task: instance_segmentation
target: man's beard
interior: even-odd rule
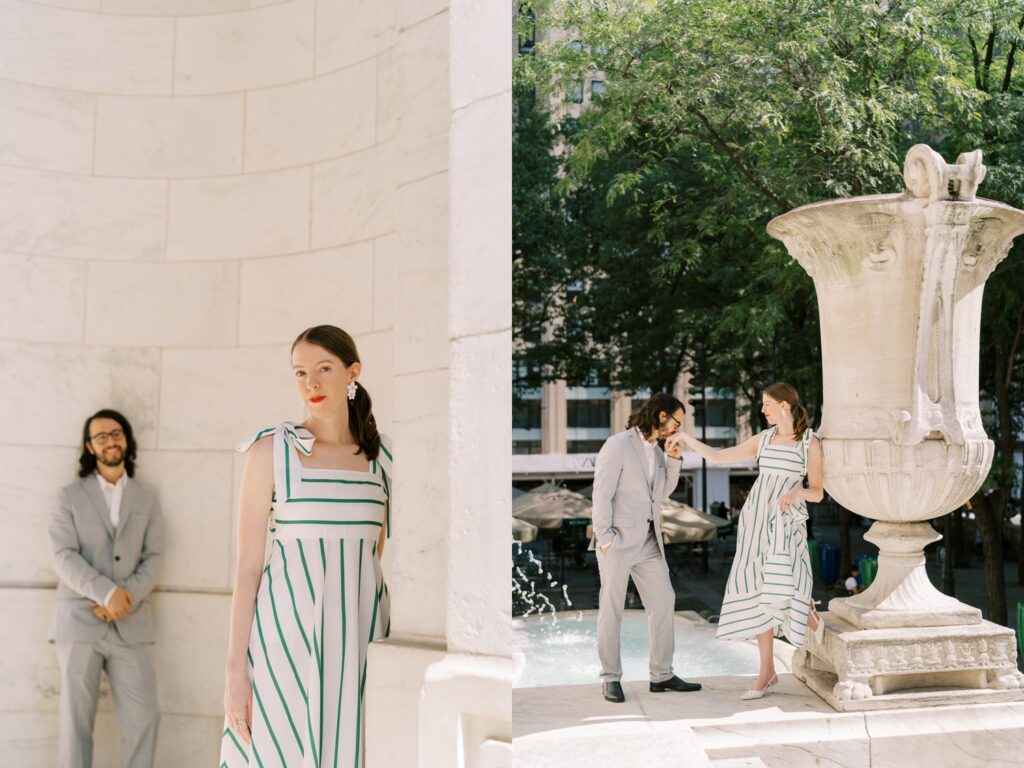
[[[97,461],[105,466],[114,467],[121,465],[124,460],[124,451],[118,447],[109,451],[109,456],[112,457],[107,459],[108,451],[102,451],[96,455]]]

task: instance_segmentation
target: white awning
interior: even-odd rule
[[[597,453],[585,454],[512,454],[512,474],[516,478],[554,476],[592,476],[596,466]],[[728,464],[708,464],[708,469],[757,471],[756,458],[744,461]],[[696,452],[684,452],[682,456],[682,470],[687,471],[699,470],[702,465],[701,458]]]

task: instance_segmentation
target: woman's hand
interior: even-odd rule
[[[788,491],[781,496],[778,503],[781,511],[786,512],[800,497],[797,490],[795,488]]]
[[[224,699],[224,708],[229,725],[233,732],[247,744],[251,742],[252,685],[244,669],[240,671],[229,671],[227,675]]]
[[[672,458],[680,458],[681,456],[686,435],[681,426],[677,431],[665,438],[665,448],[666,454]]]

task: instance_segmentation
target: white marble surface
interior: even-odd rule
[[[511,259],[494,246],[494,232],[511,232],[511,166],[496,169],[486,159],[500,155],[502,147],[511,145],[511,97],[501,94],[467,106],[453,114],[450,181],[452,201],[452,230],[463,235],[452,240],[452,270],[449,281],[453,302],[450,322],[452,335],[488,330],[497,331],[508,328],[512,310],[512,293],[508,290],[500,300],[480,292],[476,287],[487,281],[511,285],[512,277]],[[504,115],[501,130],[487,129],[497,112]]]
[[[245,165],[247,172],[296,166],[324,160],[368,148],[375,143],[376,78],[377,64],[375,59],[368,59],[333,73],[278,87],[254,91],[247,96],[245,142]]]
[[[0,78],[10,80],[78,91],[154,95],[171,93],[171,77],[174,52],[175,21],[170,18],[135,18],[73,12],[21,0],[1,0],[0,5]]]
[[[450,6],[449,14],[452,37],[460,42],[452,48],[451,106],[454,112],[477,101],[509,91],[511,86],[513,56],[494,56],[489,53],[496,50],[510,50],[507,19],[508,11],[501,3],[477,2],[473,0],[454,0]],[[512,123],[510,118],[507,125],[510,132]]]
[[[240,93],[220,96],[172,97],[103,96],[98,98],[95,134],[95,174],[100,175],[139,177],[175,177],[220,176],[242,171],[244,97]]]
[[[17,546],[7,548],[0,560],[0,584],[25,583],[55,583],[56,577],[51,566],[47,524],[57,505],[59,489],[77,478],[79,450],[73,447],[36,447],[0,445],[0,463],[8,469],[0,483],[0,527],[8,541],[17,542]]]
[[[0,399],[0,423],[4,423],[7,439],[26,446],[79,446],[84,417],[103,407],[112,407],[124,413],[131,422],[140,447],[153,447],[156,437],[156,413],[160,355],[158,350],[92,346],[39,345],[4,342],[0,344],[0,391],[9,394]],[[56,375],[57,371],[74,371],[75,375]]]
[[[149,260],[163,257],[166,225],[167,182],[162,180],[113,179],[47,173],[0,166],[0,249],[35,255],[122,260]]]
[[[449,443],[450,407],[448,401],[448,371],[440,370],[409,375],[396,375],[394,383],[395,422],[393,436],[396,446],[416,446],[414,454],[406,450],[399,465],[397,455],[394,483],[395,509],[393,513],[396,529],[402,534],[389,542],[392,554],[385,562],[385,573],[391,585],[392,605],[392,632],[400,634],[444,639],[446,631],[446,597],[448,586],[447,507],[450,490],[449,473],[437,471],[437,461],[426,458],[446,455]],[[437,510],[432,514],[418,514],[412,510]]]
[[[233,345],[237,336],[238,264],[233,262],[185,263],[122,263],[94,260],[89,266],[85,339],[88,344],[138,346],[213,347]]]
[[[449,354],[449,302],[451,298],[449,287],[450,274],[445,264],[439,263],[433,254],[450,246],[450,230],[447,222],[451,213],[449,176],[446,172],[405,185],[399,189],[399,219],[410,227],[401,237],[401,258],[395,262],[396,282],[395,303],[419,319],[396,338],[396,369],[401,373],[431,370],[446,362]],[[476,305],[479,297],[465,297],[466,303]]]
[[[239,341],[242,345],[277,343],[290,345],[300,331],[311,326],[327,323],[335,324],[355,336],[372,330],[374,293],[373,243],[365,242],[351,246],[291,256],[252,260],[242,264],[239,312]]]
[[[218,178],[176,179],[171,182],[167,239],[167,259],[172,260],[209,260],[240,259],[296,253],[309,249],[311,171],[309,167]]]
[[[163,352],[162,359],[159,406],[159,446],[166,449],[198,449],[233,450],[240,442],[263,428],[294,417],[302,412],[302,404],[295,390],[289,362],[289,344],[256,347],[217,349],[170,349]]]
[[[477,551],[479,558],[455,558],[449,567],[448,640],[450,650],[467,653],[500,652],[511,656],[511,600],[507,597],[509,568],[507,557],[509,543],[505,534],[507,519],[501,512],[511,509],[511,486],[480,483],[475,479],[511,461],[507,448],[496,444],[487,426],[493,418],[492,403],[512,401],[511,332],[506,330],[488,334],[484,333],[457,340],[452,345],[451,368],[451,440],[461,448],[452,458],[450,469],[450,493],[458,502],[453,511],[448,545],[453,552]],[[480,370],[508,373],[482,384]],[[497,606],[499,611],[480,611],[480,605]]]
[[[78,343],[83,339],[85,298],[80,289],[87,276],[87,265],[85,261],[0,253],[0,337],[12,340],[59,343]]]
[[[313,172],[312,220],[312,248],[317,249],[349,244],[383,235],[393,230],[396,224],[395,161],[393,147],[388,145],[377,146],[316,165]],[[351,183],[356,177],[362,181],[358,186]]]
[[[367,3],[360,0],[318,0],[317,6],[316,69],[318,73],[330,72],[370,58],[393,43],[397,33],[395,22],[396,3]]]
[[[401,259],[400,238],[395,233],[375,239],[374,244],[374,289],[373,328],[379,330],[393,327],[396,259]]]
[[[102,0],[102,9],[104,13],[129,16],[188,16],[245,11],[249,10],[249,0],[147,0],[143,2],[136,0]]]
[[[18,166],[72,173],[89,173],[92,167],[94,114],[97,100],[93,95],[0,80],[0,106],[4,116],[0,123],[0,163]]]
[[[314,25],[316,9],[315,0],[293,0],[285,3],[239,13],[181,18],[177,20],[174,67],[175,94],[201,94],[222,93],[261,88],[306,79],[314,75]]]
[[[450,42],[449,18],[447,13],[438,13],[404,30],[397,45],[395,67],[390,71],[395,80],[381,82],[381,88],[396,88],[401,103],[397,139],[397,154],[401,182],[413,181],[446,170],[449,164],[449,147],[451,112],[448,51]]]
[[[894,766],[922,764],[953,768],[983,768],[1014,765],[1024,746],[1024,703],[975,705],[866,713],[836,713],[789,674],[782,674],[778,692],[759,700],[742,702],[738,696],[749,686],[750,678],[704,678],[702,691],[694,694],[648,693],[646,683],[625,683],[626,703],[616,705],[602,700],[598,684],[513,690],[515,753],[549,761],[537,765],[592,766],[601,753],[589,745],[612,745],[628,739],[636,746],[638,756],[690,731],[711,765],[734,765],[727,761],[758,760],[771,768]]]
[[[231,588],[233,574],[230,570],[231,529],[233,480],[233,457],[230,451],[146,451],[139,454],[137,478],[156,493],[164,521],[168,545],[159,581],[163,588],[181,591],[196,590],[227,590]]]

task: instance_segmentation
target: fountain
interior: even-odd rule
[[[794,673],[834,708],[841,711],[1024,699],[1024,676],[1017,671],[1014,631],[981,619],[981,612],[939,592],[926,577],[923,548],[940,537],[927,521],[955,509],[980,489],[993,461],[993,445],[983,430],[978,400],[979,334],[984,283],[1024,228],[1024,211],[974,196],[986,173],[980,149],[961,155],[953,166],[925,144],[910,149],[903,168],[907,192],[812,203],[775,218],[767,228],[814,279],[821,321],[824,396],[821,435],[825,462],[825,488],[840,504],[875,521],[865,538],[879,546],[878,573],[870,588],[854,597],[831,600],[824,638],[794,655]]]

